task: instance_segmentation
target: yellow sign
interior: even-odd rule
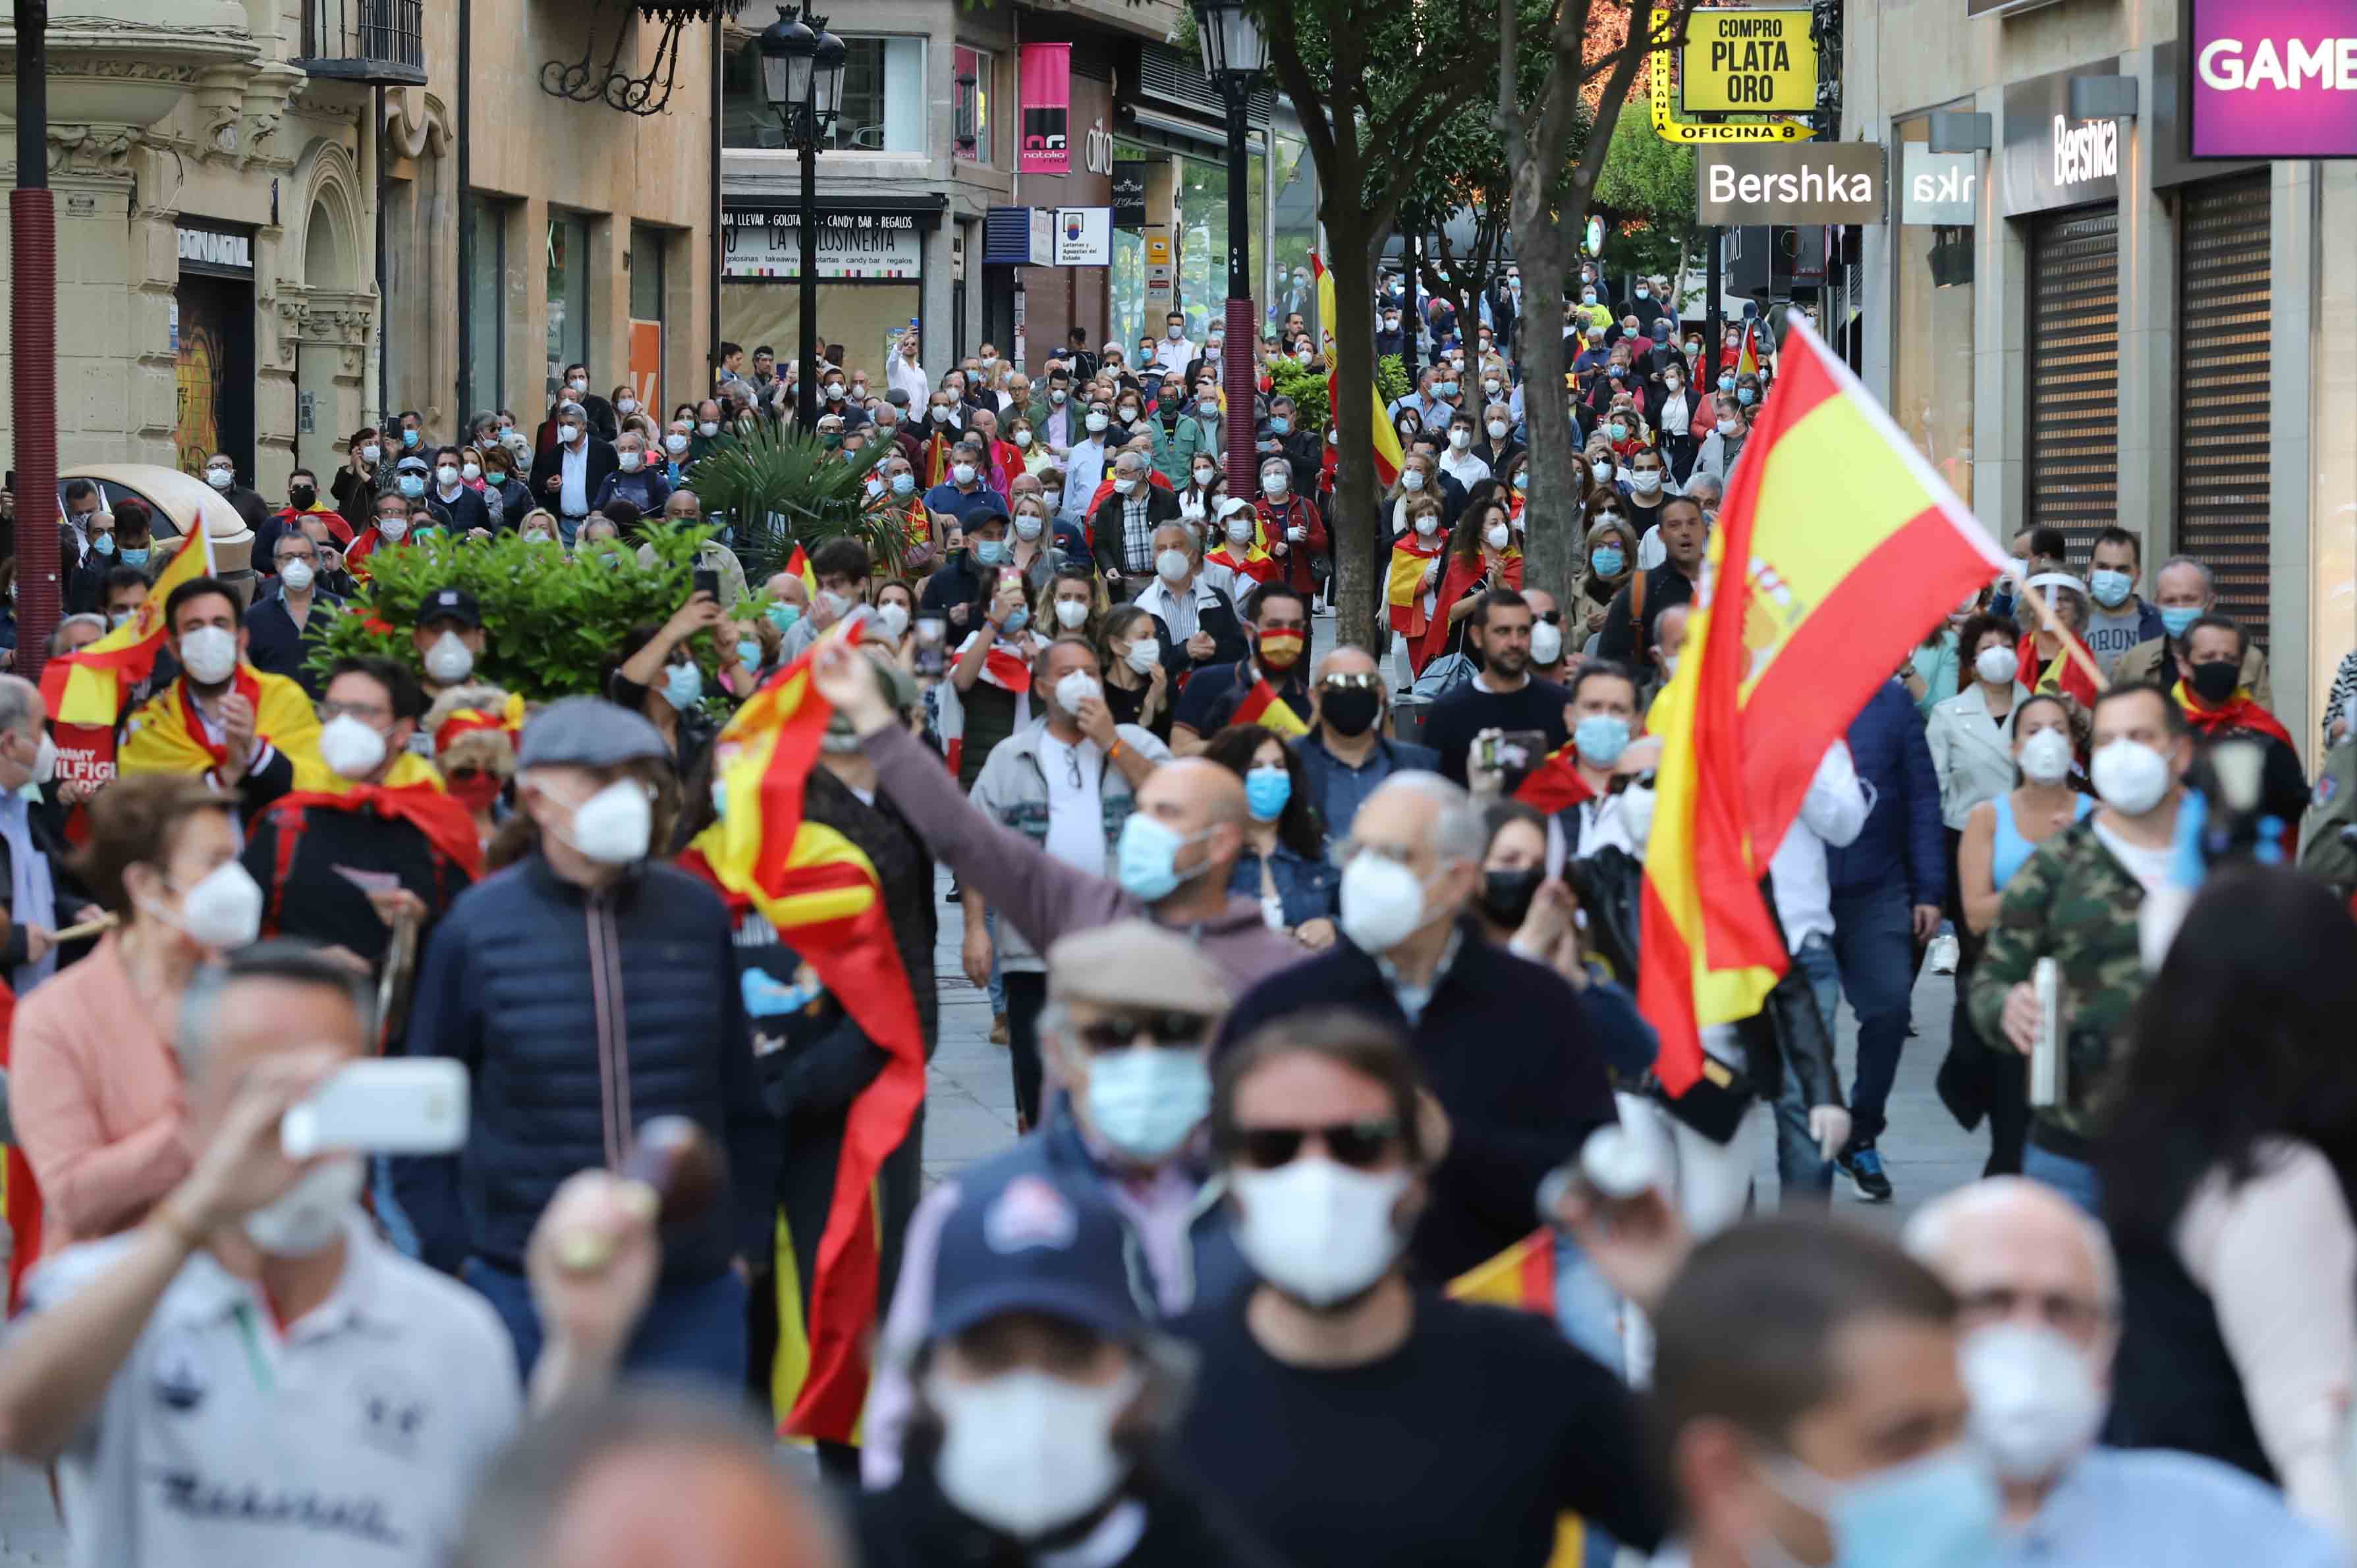
[[[1681,55],[1681,109],[1686,113],[1808,113],[1817,107],[1818,65],[1810,10],[1744,8],[1698,9],[1690,15]]]
[[[1170,240],[1167,232],[1148,233],[1146,238],[1145,244],[1146,260],[1148,264],[1168,264],[1170,261]]]
[[[1652,50],[1648,94],[1653,132],[1663,140],[1674,143],[1795,143],[1813,140],[1814,131],[1807,122],[1793,118],[1766,116],[1737,122],[1695,123],[1676,118],[1671,108],[1676,91],[1671,51],[1665,48]],[[1657,8],[1652,14],[1652,27],[1655,38],[1668,37],[1671,14]]]

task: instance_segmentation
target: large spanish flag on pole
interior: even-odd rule
[[[1701,1028],[1752,1016],[1788,962],[1785,946],[1759,890],[1760,875],[1798,811],[1821,759],[1899,660],[1962,596],[2005,570],[2007,557],[1846,368],[1804,324],[1794,320],[1784,343],[1779,375],[1723,502],[1678,671],[1654,722],[1664,743],[1641,901],[1641,1008],[1662,1036],[1656,1073],[1674,1096],[1702,1074]]]
[[[1328,381],[1329,417],[1339,428],[1339,372],[1332,325],[1338,319],[1335,285],[1318,253],[1313,250],[1309,258],[1316,276],[1318,303],[1318,330],[1321,354],[1329,367]],[[1369,392],[1372,407],[1372,447],[1379,484],[1386,488],[1396,482],[1404,462],[1404,453],[1378,392],[1371,385]]]
[[[716,744],[725,807],[719,820],[694,839],[683,863],[718,888],[735,912],[756,908],[817,971],[820,981],[889,1060],[851,1105],[813,1277],[802,1285],[807,1338],[781,1323],[780,1340],[806,1346],[806,1360],[779,1392],[780,1434],[853,1441],[868,1382],[867,1344],[881,1316],[877,1176],[885,1158],[903,1142],[926,1090],[920,1024],[872,864],[856,845],[832,828],[803,820],[804,787],[833,710],[813,686],[809,671],[814,650],[858,626],[855,616],[775,676],[741,706]]]

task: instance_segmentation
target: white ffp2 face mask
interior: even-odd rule
[[[249,1240],[266,1255],[280,1257],[306,1257],[318,1254],[342,1234],[347,1217],[358,1200],[364,1183],[364,1165],[357,1157],[340,1157],[326,1161],[303,1176],[285,1194],[245,1216],[241,1225]]]
[[[1356,855],[1343,870],[1340,888],[1340,924],[1344,934],[1363,951],[1377,955],[1391,950],[1423,928],[1428,921],[1426,891],[1414,872],[1405,865],[1378,854],[1363,853]]]
[[[386,737],[360,718],[350,714],[340,714],[323,725],[317,741],[321,759],[339,776],[348,779],[362,779],[382,763],[387,750]]]
[[[424,661],[427,674],[440,684],[450,685],[465,680],[473,670],[474,653],[456,632],[446,630],[426,651]]]
[[[651,807],[644,786],[637,780],[625,778],[600,789],[574,810],[569,832],[565,835],[574,849],[592,860],[609,865],[630,865],[647,856],[651,832]]]
[[[190,676],[202,685],[213,685],[227,681],[235,671],[238,660],[237,635],[221,627],[205,626],[182,635],[178,646],[179,661]]]
[[[1227,1182],[1242,1212],[1235,1232],[1240,1251],[1258,1274],[1283,1293],[1314,1307],[1327,1307],[1360,1295],[1380,1280],[1401,1253],[1405,1240],[1394,1212],[1410,1182],[1407,1170],[1362,1171],[1342,1166],[1327,1158],[1304,1156],[1274,1170],[1230,1169]]]
[[[1082,1386],[1027,1368],[977,1382],[954,1382],[936,1373],[926,1380],[924,1396],[942,1421],[943,1436],[935,1473],[944,1497],[966,1516],[1017,1541],[1031,1541],[1082,1518],[1103,1504],[1124,1481],[1131,1464],[1113,1444],[1112,1425],[1142,1385],[1135,1371],[1102,1387]]]
[[[189,886],[182,895],[178,911],[149,904],[145,906],[150,913],[205,947],[226,950],[248,945],[258,936],[265,900],[263,889],[239,862],[231,860],[221,865]]]
[[[2006,1322],[1978,1331],[1966,1337],[1959,1351],[1959,1371],[1971,1400],[1970,1431],[1998,1471],[2009,1480],[2026,1483],[2043,1481],[2061,1474],[2094,1439],[2106,1408],[2086,1353],[2051,1328]]]

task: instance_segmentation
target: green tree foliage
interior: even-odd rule
[[[1292,398],[1297,409],[1296,429],[1325,429],[1329,412],[1327,371],[1322,368],[1312,370],[1289,360],[1270,367],[1274,394]]]
[[[1375,381],[1378,397],[1385,407],[1408,395],[1414,385],[1413,378],[1407,372],[1403,357],[1397,354],[1383,356],[1377,365]]]
[[[1603,260],[1611,273],[1669,276],[1677,284],[1698,240],[1695,153],[1692,145],[1667,143],[1653,132],[1647,118],[1632,112],[1616,124],[1596,188],[1593,205],[1610,223]]]
[[[696,549],[714,531],[655,523],[641,532],[639,542],[652,548],[653,564],[642,566],[633,548],[592,541],[571,561],[559,544],[526,542],[511,532],[483,543],[435,539],[411,547],[380,549],[367,562],[373,575],[350,604],[350,613],[333,618],[310,662],[322,672],[339,658],[363,656],[390,657],[423,672],[412,635],[418,606],[428,594],[455,585],[473,593],[482,610],[488,645],[477,666],[478,677],[536,702],[597,692],[599,673],[632,626],[666,621],[690,596]],[[759,597],[738,607],[738,615],[757,614],[766,599]]]
[[[798,542],[808,552],[830,538],[857,537],[867,546],[871,560],[897,562],[902,543],[898,529],[866,510],[865,476],[888,455],[888,446],[874,445],[845,461],[816,437],[761,420],[749,435],[731,435],[694,465],[691,484],[709,517],[733,520],[737,526],[736,548],[756,582],[783,568]]]

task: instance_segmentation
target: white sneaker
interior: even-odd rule
[[[1934,937],[1928,946],[1928,958],[1932,972],[1942,974],[1953,974],[1956,971],[1959,956],[1959,942],[1953,934],[1943,933]]]

